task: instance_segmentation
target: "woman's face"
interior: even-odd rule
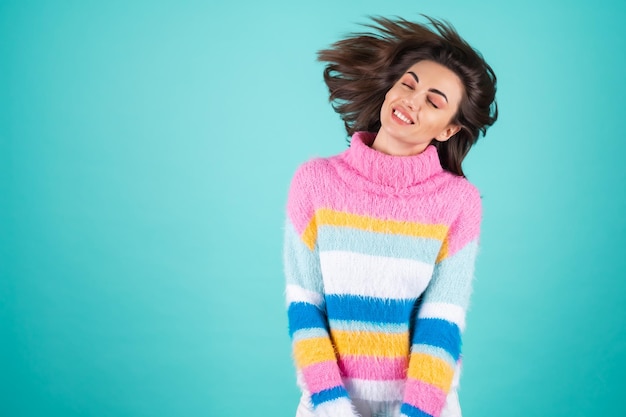
[[[421,153],[430,143],[434,139],[440,141],[446,141],[459,130],[460,126],[450,122],[457,112],[464,92],[464,87],[459,77],[448,68],[432,61],[425,60],[415,64],[408,69],[386,94],[380,113],[381,128],[372,147],[385,153],[393,155],[411,155]]]

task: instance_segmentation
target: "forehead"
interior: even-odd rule
[[[435,88],[445,93],[449,99],[453,98],[460,102],[464,89],[462,82],[458,76],[453,71],[446,67],[433,61],[425,60],[414,64],[405,71],[405,73],[412,72],[418,77],[420,83],[429,88]]]

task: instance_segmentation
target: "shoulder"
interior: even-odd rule
[[[332,170],[330,162],[330,158],[321,158],[313,158],[302,164],[297,168],[292,179],[292,188],[295,186],[301,187],[302,186],[313,187],[323,178],[328,177]]]
[[[444,172],[445,178],[440,189],[441,193],[443,193],[449,205],[455,208],[455,211],[459,217],[480,220],[482,213],[482,198],[479,189],[466,178],[448,172]]]
[[[470,204],[480,206],[481,204],[481,195],[479,190],[477,187],[464,177],[456,176],[456,185],[459,196],[465,204]]]
[[[297,209],[309,211],[320,204],[324,196],[331,192],[332,188],[337,185],[335,169],[332,166],[331,158],[314,158],[300,165],[296,170],[291,181],[288,197],[288,207],[290,210]]]
[[[446,171],[440,173],[444,178],[441,191],[442,192],[451,197],[455,197],[459,199],[471,202],[480,203],[480,192],[478,188],[466,178]]]
[[[322,196],[330,193],[342,184],[337,168],[339,155],[323,158],[314,158],[300,165],[295,172],[291,182],[291,190],[295,189],[310,196]]]

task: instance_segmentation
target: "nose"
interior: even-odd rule
[[[404,103],[411,111],[415,111],[419,110],[421,106],[425,103],[426,99],[426,92],[419,91],[415,91],[410,94],[404,98]]]

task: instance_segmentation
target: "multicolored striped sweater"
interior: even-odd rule
[[[300,387],[308,398],[316,416],[345,417],[374,414],[417,417],[440,416],[460,358],[461,339],[470,295],[481,220],[481,202],[478,190],[464,178],[442,170],[435,146],[430,146],[419,155],[404,157],[386,155],[370,148],[376,134],[360,132],[353,136],[349,149],[335,157],[314,159],[302,165],[294,176],[288,197],[284,255],[289,328]]]

